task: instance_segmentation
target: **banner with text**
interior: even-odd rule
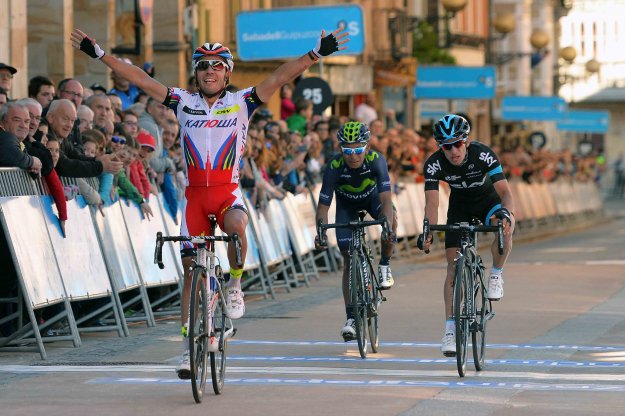
[[[556,123],[557,130],[585,133],[607,133],[609,128],[610,116],[608,111],[573,110],[572,110],[565,113],[564,117]]]
[[[513,121],[554,121],[562,119],[567,110],[567,106],[565,100],[559,97],[553,96],[504,96],[502,102],[502,119]]]
[[[423,65],[418,67],[417,72],[417,83],[414,89],[414,97],[417,99],[490,99],[495,97],[495,70],[493,66],[475,67],[447,66],[427,66]]]
[[[335,53],[352,55],[364,53],[364,22],[362,8],[358,5],[338,6],[289,8],[243,12],[237,15],[236,19],[238,52],[239,58],[244,61],[280,59],[300,57],[312,49],[315,45],[323,29],[329,34],[339,27],[344,27],[348,33],[350,40],[346,45],[348,49]]]

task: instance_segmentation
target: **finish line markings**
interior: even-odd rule
[[[349,387],[400,387],[469,388],[496,389],[544,391],[551,390],[564,391],[625,392],[625,385],[612,385],[573,383],[559,383],[509,382],[459,381],[409,380],[338,380],[317,378],[313,379],[263,378],[227,378],[224,382],[228,385],[295,385],[299,386],[326,385]],[[100,378],[89,380],[88,383],[97,384],[146,384],[150,385],[161,384],[165,385],[178,384],[189,384],[189,381],[176,379],[138,378]]]
[[[625,347],[619,346],[600,346],[578,345],[552,345],[530,344],[487,344],[487,348],[491,349],[550,350],[595,351],[623,351],[625,354]],[[252,340],[230,339],[228,344],[257,345],[312,346],[343,346],[347,343],[336,341],[303,341],[287,340],[283,341],[263,340]],[[440,343],[399,342],[380,342],[380,346],[387,347],[406,347],[429,348],[440,348]]]

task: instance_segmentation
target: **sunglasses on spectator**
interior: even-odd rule
[[[227,67],[226,63],[220,60],[202,60],[195,63],[194,69],[203,71],[207,70],[211,68],[216,71],[221,71],[226,69]]]
[[[367,145],[362,146],[354,148],[345,147],[341,147],[343,154],[348,155],[359,155],[365,152]]]
[[[126,144],[126,139],[122,137],[116,136],[112,136],[111,141],[114,143],[124,145]]]
[[[440,145],[441,148],[448,151],[452,149],[452,147],[458,148],[462,147],[463,144],[464,146],[464,140],[459,140],[457,141],[452,143],[444,144]]]

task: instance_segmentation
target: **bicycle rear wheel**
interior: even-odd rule
[[[365,359],[367,354],[367,345],[365,324],[367,317],[366,305],[364,301],[364,291],[362,273],[360,259],[357,253],[352,253],[350,271],[350,296],[354,320],[355,320],[357,342],[361,358]]]
[[[210,359],[212,383],[215,394],[221,394],[224,384],[226,369],[227,347],[227,340],[226,335],[231,329],[231,322],[226,315],[226,304],[223,296],[223,292],[220,288],[216,293],[216,305],[213,314],[213,327],[215,340],[218,344],[217,351],[210,351]]]
[[[486,332],[487,324],[490,313],[490,302],[487,297],[486,288],[484,284],[483,270],[478,267],[476,269],[474,294],[475,296],[476,318],[474,331],[472,331],[472,338],[474,365],[477,371],[484,370],[486,342]]]
[[[368,330],[371,349],[372,353],[377,353],[379,345],[378,323],[379,315],[378,310],[379,304],[378,300],[380,296],[378,288],[374,281],[375,277],[370,267],[369,272],[370,279],[368,291],[369,301],[368,308]]]
[[[197,403],[201,402],[203,397],[207,375],[208,341],[208,304],[205,271],[202,267],[196,267],[193,273],[190,301],[188,337],[189,341],[190,362],[191,384],[194,398]]]
[[[468,276],[467,274],[468,270],[465,261],[465,257],[461,257],[457,262],[456,267],[456,271],[454,283],[453,302],[453,311],[455,323],[456,337],[456,355],[458,372],[460,377],[464,377],[466,368],[467,347],[469,332],[466,305]]]

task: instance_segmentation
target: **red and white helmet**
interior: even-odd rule
[[[195,50],[192,57],[192,63],[194,66],[196,62],[204,57],[216,56],[220,57],[224,59],[231,73],[233,71],[234,65],[233,56],[228,48],[223,45],[219,43],[205,43],[197,48]]]

